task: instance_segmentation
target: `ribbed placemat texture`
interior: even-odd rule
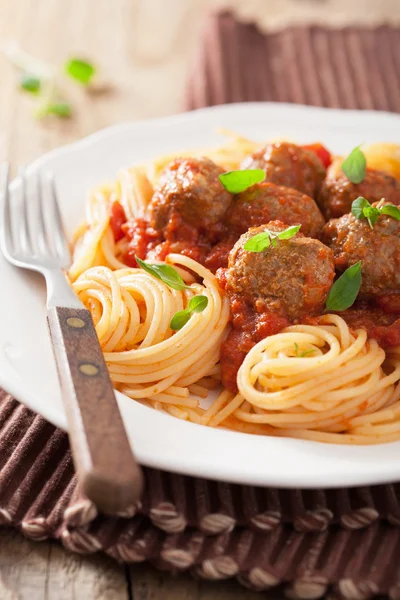
[[[27,536],[37,540],[56,537],[70,550],[83,553],[103,550],[116,559],[129,562],[149,561],[159,569],[175,571],[189,570],[194,576],[214,580],[235,577],[244,585],[256,590],[266,590],[277,585],[291,598],[319,598],[328,591],[341,598],[369,598],[379,593],[400,600],[400,484],[337,490],[279,490],[227,484],[145,469],[146,491],[135,513],[114,518],[98,515],[96,508],[78,490],[67,435],[27,409],[4,392],[0,392],[0,524],[17,527]],[[384,26],[374,29],[349,28],[332,30],[316,27],[297,27],[262,35],[254,26],[238,24],[230,14],[223,13],[209,18],[205,25],[198,54],[188,80],[185,108],[190,109],[229,102],[269,100],[326,106],[400,111],[400,29]]]
[[[191,109],[218,104],[248,101],[273,101],[352,109],[382,110],[400,112],[400,28],[391,26],[380,26],[376,28],[347,27],[342,29],[333,29],[318,27],[289,27],[265,36],[252,25],[239,24],[229,13],[223,13],[208,20],[204,28],[201,48],[196,57],[188,81],[185,108]]]

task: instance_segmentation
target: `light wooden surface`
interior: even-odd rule
[[[39,122],[32,117],[33,104],[31,98],[18,92],[16,73],[0,54],[0,160],[6,157],[16,166],[26,163],[46,151],[84,136],[103,127],[117,122],[178,112],[181,106],[186,72],[194,50],[202,16],[209,8],[231,3],[221,0],[64,0],[0,0],[0,49],[11,40],[39,58],[60,65],[69,56],[85,56],[97,63],[111,83],[111,91],[92,97],[77,86],[69,85],[65,91],[75,108],[74,118],[64,121],[54,118]],[[69,553],[55,542],[33,543],[12,530],[0,529],[0,600],[256,600],[261,596],[245,590],[233,582],[211,583],[195,581],[188,576],[173,577],[159,573],[147,566],[123,567],[101,555],[83,557]],[[274,0],[231,0],[242,12],[255,17],[269,3],[269,23],[282,23],[282,15],[277,13],[278,4],[300,21],[303,14],[300,8],[301,2],[309,12],[311,4],[319,15],[317,20],[330,20],[330,6],[349,4],[342,0],[288,0],[278,3]],[[366,5],[381,10],[381,17],[400,18],[398,0],[362,0]],[[357,15],[368,14],[356,5]]]

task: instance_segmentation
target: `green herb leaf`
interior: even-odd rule
[[[165,264],[154,264],[148,263],[135,256],[136,261],[140,268],[162,281],[167,285],[172,288],[176,290],[181,291],[185,289],[189,289],[190,286],[187,286],[179,274],[172,266]]]
[[[208,304],[208,297],[207,297],[203,295],[196,295],[191,298],[189,302],[188,309],[191,313],[194,312],[199,313],[204,311]]]
[[[380,210],[381,214],[389,215],[397,220],[400,220],[400,209],[399,207],[392,204],[388,204],[383,206]]]
[[[313,349],[302,351],[300,352],[298,344],[295,342],[294,344],[296,357],[304,357],[315,352],[315,350]]]
[[[20,82],[20,86],[23,90],[33,94],[39,94],[41,87],[41,81],[39,77],[31,75],[25,73],[22,76]]]
[[[349,267],[336,281],[331,288],[326,301],[326,308],[329,310],[338,311],[342,311],[352,306],[359,292],[361,286],[362,280],[361,268],[362,262],[358,261],[357,263]]]
[[[363,152],[360,150],[360,146],[355,147],[342,164],[341,168],[344,173],[347,177],[352,183],[357,184],[361,183],[364,179],[366,174],[366,158]]]
[[[392,204],[389,204],[381,206],[381,202],[374,208],[364,197],[358,197],[352,204],[351,213],[358,219],[366,218],[368,221],[371,228],[372,228],[379,218],[380,214],[384,214],[390,216],[400,221],[400,208]]]
[[[72,110],[71,105],[66,102],[56,102],[48,105],[41,111],[40,116],[53,115],[64,118],[69,118],[72,114]]]
[[[183,310],[176,313],[172,318],[170,322],[170,328],[173,330],[179,330],[188,322],[190,318],[193,313],[199,313],[204,311],[208,304],[208,298],[203,295],[198,295],[191,298],[187,308]]]
[[[90,63],[84,60],[76,58],[72,58],[66,62],[65,67],[65,71],[68,75],[84,85],[89,85],[92,79],[96,72],[95,67]]]
[[[265,177],[265,172],[261,169],[249,169],[245,170],[236,170],[227,172],[220,175],[219,179],[225,189],[230,193],[237,194],[242,192],[257,183],[264,181]]]
[[[244,245],[244,250],[251,252],[260,252],[269,247],[271,242],[269,231],[265,231],[255,235],[247,241]]]
[[[302,225],[295,225],[289,227],[281,232],[276,232],[276,236],[278,239],[283,240],[289,239],[293,237],[300,230],[301,226]]]
[[[368,207],[371,207],[371,204],[365,198],[360,196],[355,200],[352,202],[351,211],[354,216],[358,219],[361,219],[365,216],[363,210]]]
[[[173,330],[180,330],[189,320],[191,315],[190,310],[186,309],[175,313],[170,322],[170,328]]]
[[[286,240],[292,238],[300,229],[302,225],[294,225],[296,226],[291,226],[280,232],[277,232],[266,229],[265,231],[255,235],[247,241],[244,245],[244,250],[251,252],[260,252],[269,247],[272,242],[273,247],[277,247],[277,240]]]
[[[377,221],[378,220],[381,213],[380,209],[376,207],[368,206],[363,209],[363,213],[365,217],[368,221],[370,228],[372,229],[374,225]]]

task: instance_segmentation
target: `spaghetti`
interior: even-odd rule
[[[91,312],[111,378],[116,388],[131,398],[146,401],[156,407],[161,407],[182,418],[189,418],[188,408],[198,411],[198,400],[189,398],[192,384],[197,384],[196,392],[207,392],[208,385],[198,385],[205,378],[212,378],[217,374],[221,340],[224,335],[229,316],[228,299],[222,296],[215,275],[185,256],[169,255],[169,262],[189,269],[204,280],[202,284],[194,283],[187,290],[177,291],[140,269],[123,269],[112,271],[106,267],[92,267],[79,276],[73,285],[74,291]],[[201,314],[194,314],[183,328],[174,334],[170,327],[170,321],[173,315],[187,306],[191,297],[200,293],[208,298],[208,305]]]
[[[328,442],[369,444],[400,439],[400,348],[387,353],[373,340],[367,340],[366,331],[362,329],[352,333],[342,318],[337,315],[329,314],[321,318],[319,326],[297,325],[286,328],[280,333],[259,342],[248,354],[238,372],[239,395],[232,399],[230,405],[212,417],[211,425],[221,424],[231,416],[238,421],[256,425],[255,432],[264,433],[263,426],[267,425],[266,432],[271,434],[271,427],[277,428],[276,434]]]

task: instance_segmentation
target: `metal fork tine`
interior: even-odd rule
[[[44,212],[44,202],[43,185],[42,178],[39,173],[36,178],[36,205],[37,227],[37,243],[38,249],[40,254],[45,255],[49,253],[50,251],[49,245],[47,240],[45,223]]]
[[[3,163],[1,171],[2,195],[2,204],[3,202],[2,213],[3,219],[1,240],[3,244],[5,252],[9,255],[14,253],[14,247],[11,222],[11,214],[9,198],[9,173],[10,169],[8,163]]]
[[[27,196],[27,188],[25,175],[23,168],[19,174],[21,186],[22,202],[22,212],[20,236],[19,235],[20,241],[21,249],[23,253],[33,253],[32,239],[29,222],[29,214]]]
[[[64,229],[61,215],[57,199],[57,194],[54,179],[52,175],[48,176],[51,195],[51,202],[53,206],[54,224],[55,225],[53,233],[54,244],[57,256],[63,260],[69,260],[70,254],[69,248]]]

